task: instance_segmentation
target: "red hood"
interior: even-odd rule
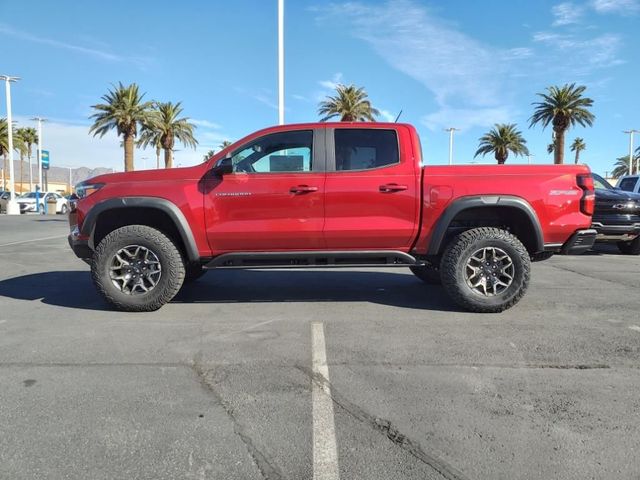
[[[133,171],[99,175],[84,181],[85,184],[96,183],[124,183],[135,182],[160,181],[182,179],[188,179],[199,180],[207,169],[207,162],[199,165],[191,167],[186,167],[167,169],[160,169]]]

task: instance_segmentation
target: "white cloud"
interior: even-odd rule
[[[553,23],[554,26],[563,26],[578,23],[581,19],[584,13],[584,9],[572,2],[563,2],[552,7],[552,14],[554,15],[555,19]]]
[[[343,77],[342,73],[339,72],[334,74],[331,80],[322,80],[318,81],[318,84],[324,88],[330,90],[334,90],[336,89],[338,85],[343,83]]]
[[[512,113],[508,107],[481,108],[469,109],[444,107],[437,112],[423,116],[421,120],[426,127],[432,130],[438,130],[441,128],[453,126],[463,131],[475,127],[488,127],[498,123],[508,123],[513,121]]]
[[[221,127],[220,125],[210,121],[201,119],[190,119],[189,121],[195,125],[201,127],[215,129],[220,129]]]
[[[381,119],[386,122],[394,122],[397,116],[397,114],[394,115],[394,114],[387,110],[381,109],[379,109]]]
[[[64,49],[78,53],[84,54],[102,60],[114,62],[127,62],[132,63],[141,68],[148,66],[153,60],[147,57],[125,56],[113,53],[107,50],[86,47],[81,45],[77,45],[64,42],[54,39],[35,35],[15,29],[8,25],[4,24],[0,24],[0,33],[18,39],[51,46],[51,47]]]
[[[451,111],[468,112],[477,110],[480,115],[467,115],[469,120],[476,124],[480,121],[482,112],[493,109],[505,112],[509,110],[504,78],[509,69],[506,63],[524,58],[531,53],[528,49],[501,50],[485,45],[435,18],[426,8],[410,0],[400,0],[376,5],[360,2],[349,2],[317,8],[319,22],[335,25],[345,22],[353,35],[369,44],[382,58],[394,68],[417,80],[433,93],[440,111],[429,116],[430,129],[451,125],[435,125]]]
[[[630,14],[634,14],[640,12],[640,1],[636,0],[591,0],[591,6],[599,13],[607,13]]]
[[[533,41],[544,44],[549,63],[562,66],[575,75],[584,75],[596,69],[606,68],[624,63],[618,56],[621,45],[620,35],[607,33],[591,38],[580,38],[573,34],[561,34],[549,32],[538,32],[533,35]]]

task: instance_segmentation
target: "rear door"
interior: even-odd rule
[[[207,233],[210,246],[214,252],[241,251],[312,250],[325,248],[323,239],[325,166],[324,129],[294,130],[266,134],[249,141],[232,152],[233,172],[222,177],[209,179],[205,191],[205,214]]]
[[[329,250],[354,249],[391,249],[406,250],[410,248],[416,234],[418,225],[420,168],[415,161],[408,130],[400,126],[396,128],[355,128],[351,126],[327,129],[327,173],[325,187],[325,216],[324,237]]]

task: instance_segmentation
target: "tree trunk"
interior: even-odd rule
[[[506,160],[508,157],[508,152],[507,155],[502,155],[501,153],[497,152],[496,152],[494,156],[497,161],[498,164],[501,165],[505,164]]]
[[[554,164],[563,164],[564,157],[565,137],[565,129],[554,129],[555,134],[554,147]]]
[[[125,172],[132,171],[134,170],[134,135],[127,135],[125,132],[124,137],[124,166]]]
[[[580,152],[577,148],[576,150],[575,159],[575,164],[577,165],[579,161],[579,156]]]
[[[22,153],[20,156],[20,192],[22,195],[23,191],[23,169],[24,159]]]
[[[173,168],[173,157],[172,153],[173,153],[171,149],[164,149],[165,168],[170,169],[168,168]]]
[[[156,148],[156,169],[159,169],[160,167],[160,154],[161,150],[160,148]]]
[[[30,192],[33,191],[33,182],[32,169],[31,152],[29,152],[28,162],[29,168],[29,190]]]

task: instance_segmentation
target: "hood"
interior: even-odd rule
[[[640,202],[640,194],[637,194],[617,189],[595,189],[596,200],[629,201],[633,201]]]
[[[163,169],[143,170],[99,175],[80,182],[84,184],[101,183],[121,183],[136,182],[157,181],[183,179],[190,179],[199,180],[204,174],[208,165],[204,163],[199,165],[191,167],[184,167],[168,169]]]

